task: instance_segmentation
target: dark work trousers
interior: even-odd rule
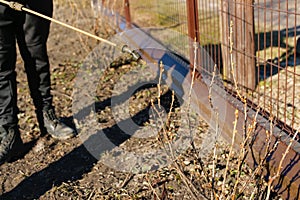
[[[50,93],[51,85],[50,80],[49,63],[46,44],[49,33],[50,22],[35,16],[16,11],[15,11],[0,4],[0,125],[15,124],[18,122],[17,115],[18,110],[17,105],[16,74],[15,70],[16,56],[16,38],[24,64],[31,96],[37,110],[47,109],[52,106],[52,97]],[[26,0],[24,5],[29,8],[36,11],[49,16],[52,16],[53,8],[53,4],[52,0]]]

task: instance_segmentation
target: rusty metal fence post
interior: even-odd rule
[[[131,20],[130,7],[129,0],[124,0],[124,11],[126,23],[126,28],[131,29],[129,28],[133,28],[132,27],[131,23],[132,24]]]
[[[255,60],[254,17],[254,6],[253,8],[254,0],[221,0],[221,18],[220,22],[221,32],[222,53],[223,63],[223,73],[224,79],[230,82],[235,78],[242,91],[249,89],[254,90],[256,85],[255,70]],[[230,30],[232,30],[232,43],[230,44],[229,40],[230,34]],[[234,77],[232,76],[231,64],[233,67],[233,71]],[[232,53],[230,50],[231,46],[233,49]]]
[[[200,42],[199,27],[199,23],[198,4],[198,0],[188,0],[186,1],[187,13],[188,31],[189,39],[190,37],[189,46],[189,51],[191,67],[194,63],[195,56],[194,53],[194,44]]]

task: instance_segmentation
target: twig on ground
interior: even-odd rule
[[[70,96],[64,93],[60,92],[56,90],[51,90],[52,93],[58,95],[68,98],[69,100],[73,100],[74,99]]]
[[[160,200],[160,197],[159,196],[153,187],[149,179],[147,174],[146,173],[145,178],[151,190],[157,199]]]
[[[87,200],[90,200],[93,196],[95,192],[95,189],[93,189],[90,194]]]
[[[176,171],[182,179],[184,183],[187,187],[189,193],[192,197],[192,198],[196,200],[203,199],[208,199],[200,193],[199,192],[191,182],[182,171],[180,167],[177,162],[174,162],[174,163],[176,170]]]
[[[126,187],[126,186],[134,176],[134,175],[129,173],[129,175],[128,173],[124,180],[122,184],[121,183],[120,188],[122,188]]]

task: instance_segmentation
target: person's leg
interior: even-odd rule
[[[52,105],[52,97],[50,92],[51,88],[50,77],[49,65],[49,61],[47,53],[47,41],[49,33],[50,26],[50,22],[46,20],[39,17],[28,14],[26,13],[25,22],[22,28],[18,32],[17,38],[20,51],[22,57],[24,61],[25,69],[27,74],[28,82],[32,98],[35,106],[37,110],[49,109]],[[31,0],[26,3],[26,7],[46,15],[48,16],[52,16],[53,5],[52,4],[52,0]]]
[[[18,124],[17,111],[18,113],[17,102],[16,75],[15,69],[16,55],[15,33],[16,21],[18,17],[16,13],[12,10],[4,6],[0,5],[0,164],[2,164],[7,158],[14,143],[16,139],[20,137],[17,124]]]
[[[56,118],[52,104],[51,86],[50,77],[50,67],[47,52],[47,42],[50,26],[50,22],[34,15],[26,14],[24,26],[18,33],[17,39],[21,55],[24,61],[25,68],[27,75],[30,91],[36,110],[42,132],[44,125],[47,129],[47,132],[51,134],[54,137],[60,139],[66,139],[73,136],[73,130],[63,124]],[[26,2],[26,7],[48,16],[52,16],[53,6],[52,0],[32,0]]]

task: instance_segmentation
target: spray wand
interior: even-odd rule
[[[27,8],[22,4],[17,2],[2,0],[0,0],[0,3],[2,3],[6,5],[15,10],[19,11],[23,11],[30,14],[40,17],[60,25],[80,33],[95,39],[99,41],[103,42],[114,47],[119,48],[123,53],[127,53],[131,54],[134,59],[134,60],[138,61],[141,57],[136,51],[133,51],[129,49],[127,45],[124,45],[120,47],[117,46],[117,44],[110,41],[106,39],[99,37],[95,35],[73,26],[60,21],[48,16],[32,10],[28,8]]]

